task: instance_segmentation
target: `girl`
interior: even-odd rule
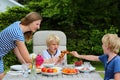
[[[31,60],[29,56],[29,53],[25,45],[24,40],[25,42],[24,38],[27,40],[25,41],[29,41],[31,39],[32,33],[36,31],[36,30],[40,28],[41,20],[42,22],[42,17],[36,12],[32,12],[28,14],[23,18],[22,17],[21,21],[19,21],[15,22],[7,27],[7,28],[0,32],[0,80],[2,80],[2,79],[4,75],[4,69],[2,57],[6,55],[10,50],[13,50],[16,55],[21,63],[31,63]]]
[[[116,35],[118,34],[107,34],[103,36],[102,41],[103,45],[102,46],[104,53],[104,54],[100,56],[88,55],[80,55],[75,51],[71,52],[72,55],[78,58],[82,58],[87,60],[96,61],[101,61],[104,65],[105,71],[105,75],[104,80],[108,80],[112,79],[116,80],[120,80],[120,56],[118,54],[120,47],[120,38]]]

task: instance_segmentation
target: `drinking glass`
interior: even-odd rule
[[[33,66],[30,73],[29,78],[29,80],[37,80],[36,68],[34,64]]]
[[[84,62],[84,68],[86,69],[90,69],[90,62]]]
[[[22,66],[23,71],[23,75],[26,79],[27,78],[29,74],[28,75],[29,65],[28,63],[23,63]]]

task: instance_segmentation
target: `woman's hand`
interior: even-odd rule
[[[71,53],[70,51],[70,54],[76,57],[79,57],[79,55],[76,51],[72,51]]]

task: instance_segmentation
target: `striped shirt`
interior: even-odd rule
[[[15,22],[6,28],[2,31],[0,33],[0,57],[1,57],[8,53],[8,52],[16,47],[15,41],[17,40],[20,41],[25,41],[23,32],[22,31],[20,27],[20,21],[16,21],[18,22]]]

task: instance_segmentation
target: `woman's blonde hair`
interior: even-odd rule
[[[53,41],[57,42],[58,46],[60,42],[60,41],[59,37],[53,34],[52,34],[48,36],[46,40],[47,47],[48,46],[49,46],[52,40]]]
[[[104,46],[106,46],[111,50],[109,51],[113,52],[117,54],[119,52],[120,46],[120,39],[117,34],[107,34],[105,35],[104,35],[102,39],[102,43],[106,45]]]
[[[33,22],[38,20],[42,20],[42,18],[39,13],[35,12],[32,12],[28,13],[25,17],[21,19],[21,24],[26,26]],[[32,37],[32,31],[27,31],[29,32],[25,32],[24,34],[26,41],[30,41]]]

